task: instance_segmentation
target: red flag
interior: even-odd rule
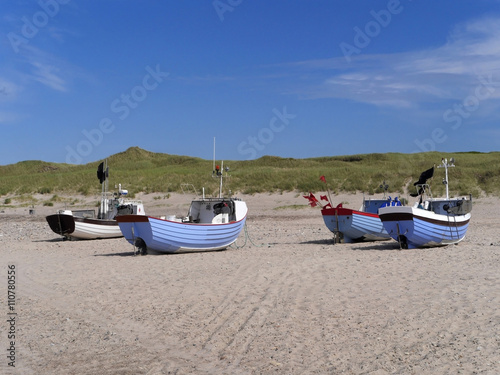
[[[322,200],[329,201],[328,197],[325,195],[321,195],[320,198]]]
[[[325,184],[326,182],[326,180],[324,175],[323,174],[320,178],[320,180],[324,182]]]
[[[308,196],[302,196],[305,198],[309,200],[309,204],[313,207],[317,206],[318,201],[314,195],[310,192]]]

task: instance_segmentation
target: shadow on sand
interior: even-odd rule
[[[217,250],[204,251],[200,250],[201,251],[188,251],[171,253],[161,252],[157,252],[152,250],[148,250],[147,254],[143,255],[139,253],[134,253],[134,251],[126,252],[114,253],[100,254],[96,254],[93,256],[106,257],[119,256],[123,257],[134,256],[140,257],[149,256],[178,256],[190,254],[206,254],[226,252],[230,250],[230,248],[225,249]]]
[[[352,247],[353,250],[364,251],[371,251],[375,250],[376,251],[397,250],[401,250],[399,245],[397,242],[393,241],[384,241],[382,242],[364,243],[364,246],[359,246],[360,244],[359,243]]]
[[[307,241],[300,242],[300,244],[304,244],[321,245],[334,245],[334,241],[332,237],[331,239],[323,239]]]
[[[362,251],[377,250],[375,251],[394,250],[400,250],[398,242],[388,240],[388,241],[361,242],[345,243],[335,243],[333,239],[322,239],[320,240],[315,240],[300,242],[300,244],[325,245],[330,245],[334,247],[342,246],[344,248],[349,248],[353,250]]]
[[[63,237],[55,237],[55,238],[39,240],[34,240],[31,242],[46,242],[48,243],[53,242],[51,243],[60,242],[64,242],[69,241]]]
[[[114,256],[127,257],[142,256],[139,254],[134,254],[133,250],[128,252],[113,253],[101,254],[94,254],[95,257],[110,257]]]

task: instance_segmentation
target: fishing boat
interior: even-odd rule
[[[329,202],[324,205],[321,204],[312,193],[304,197],[309,200],[310,206],[320,205],[323,219],[326,226],[334,235],[334,243],[338,242],[349,243],[365,241],[377,241],[388,240],[391,238],[385,229],[377,213],[381,207],[402,205],[397,197],[393,199],[385,193],[389,187],[384,182],[381,186],[384,190],[384,197],[380,199],[367,199],[363,196],[363,201],[359,210],[343,207],[342,202],[335,207],[331,206],[331,201],[326,195],[320,196],[320,199]],[[320,179],[326,183],[323,175]]]
[[[362,204],[359,210],[344,208],[342,203],[338,204],[335,208],[329,207],[324,207],[321,211],[324,222],[328,229],[335,235],[336,241],[347,243],[366,241],[378,241],[387,240],[391,238],[385,229],[378,215],[379,208],[387,206],[401,205],[401,203],[396,197],[394,201],[389,197],[386,199],[364,199]]]
[[[144,215],[144,208],[141,201],[131,200],[124,198],[129,193],[119,185],[117,193],[109,193],[107,190],[107,184],[109,173],[107,165],[105,167],[104,162],[99,165],[97,175],[102,185],[101,201],[97,214],[94,209],[82,210],[60,210],[55,214],[47,216],[46,219],[53,232],[62,236],[67,239],[100,239],[122,237],[123,235],[116,220],[117,215],[131,214]]]
[[[186,216],[180,216],[172,215],[160,217],[133,215],[118,216],[116,219],[125,238],[129,243],[133,244],[137,252],[143,255],[151,252],[162,253],[196,252],[221,250],[225,249],[235,242],[244,227],[248,210],[246,203],[238,198],[222,196],[222,181],[228,169],[220,168],[216,165],[212,175],[220,179],[219,196],[212,198],[206,198],[203,189],[203,197],[192,200]]]
[[[437,168],[445,168],[445,177],[443,181],[446,188],[446,198],[433,198],[430,187],[427,181],[434,175],[434,167],[423,172],[418,181],[414,183],[417,192],[411,195],[419,198],[413,206],[387,207],[379,209],[379,215],[386,230],[391,237],[399,242],[400,248],[405,249],[440,246],[455,244],[463,240],[466,234],[471,217],[472,203],[471,197],[449,198],[448,179],[448,168],[454,167],[454,160],[452,157],[449,163],[447,159],[442,159],[442,163]]]

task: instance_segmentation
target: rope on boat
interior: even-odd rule
[[[236,242],[229,246],[232,247],[234,246],[237,249],[243,248],[246,244],[248,239],[253,246],[258,247],[269,246],[269,244],[261,243],[263,244],[258,245],[254,243],[248,233],[247,226],[246,221],[244,227],[245,239],[243,245],[240,246],[236,244]]]

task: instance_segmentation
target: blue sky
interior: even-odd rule
[[[80,0],[2,1],[0,57],[0,126],[2,137],[1,166],[29,159],[79,164],[96,161],[133,146],[164,153],[212,158],[214,136],[217,160],[250,160],[266,155],[299,158],[367,153],[439,151],[498,151],[500,143],[500,2],[489,0],[395,0],[373,1],[295,0],[186,0],[182,1]]]

